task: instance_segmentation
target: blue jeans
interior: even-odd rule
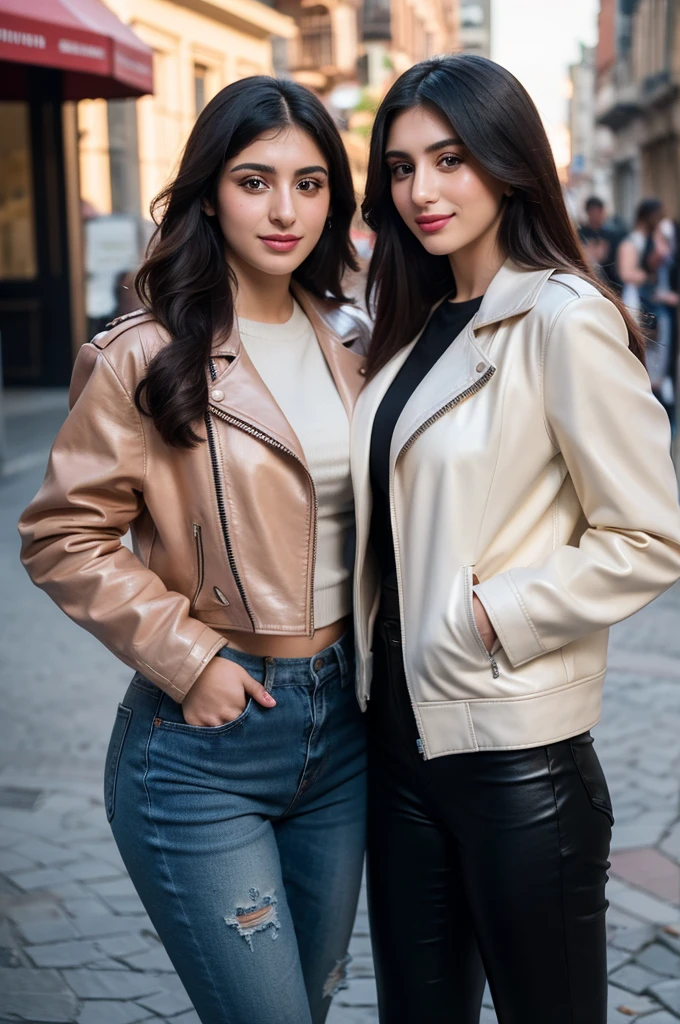
[[[365,727],[354,693],[353,640],[350,633],[310,659],[263,659],[224,648],[219,655],[235,661],[276,696],[277,706],[268,710],[250,699],[239,718],[216,728],[186,725],[179,704],[137,673],[117,711],[105,765],[105,801],[114,837],[131,878],[203,1024],[322,1024],[334,993],[342,984],[362,873],[365,827]]]

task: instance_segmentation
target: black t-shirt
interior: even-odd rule
[[[608,283],[613,286],[614,290],[620,293],[622,289],[622,283],[618,275],[617,262],[618,249],[622,240],[626,237],[626,233],[609,227],[604,226],[597,231],[587,224],[579,226],[579,236],[584,243],[605,241],[608,247],[606,255],[600,265]]]
[[[370,475],[373,498],[373,510],[371,526],[371,544],[376,554],[384,586],[396,588],[397,584],[389,501],[389,457],[391,441],[397,421],[409,398],[451,343],[465,328],[480,308],[482,296],[463,302],[443,301],[432,315],[425,329],[389,387],[377,411],[372,430],[370,456]]]

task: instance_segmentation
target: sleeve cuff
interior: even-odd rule
[[[179,702],[183,700],[191,687],[208,663],[227,643],[226,639],[218,632],[206,626],[197,639],[172,682],[174,699]]]

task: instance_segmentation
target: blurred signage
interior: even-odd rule
[[[87,279],[86,290],[86,310],[89,318],[107,317],[116,311],[118,302],[117,289],[120,277],[135,270],[139,262],[139,233],[137,220],[133,215],[115,214],[85,220],[86,266]]]

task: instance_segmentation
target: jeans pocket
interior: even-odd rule
[[[603,770],[593,744],[593,739],[589,731],[569,739],[572,755],[585,789],[592,806],[606,815],[613,826],[614,818],[611,799]]]
[[[119,765],[124,742],[133,710],[119,703],[110,739],[105,762],[104,781],[104,791],[106,812],[108,821],[112,821],[115,810],[115,796]]]

